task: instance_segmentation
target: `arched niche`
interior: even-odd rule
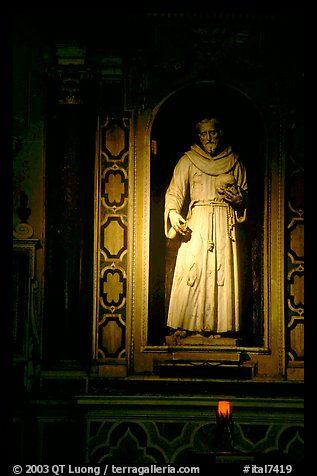
[[[177,161],[194,141],[194,124],[197,116],[203,113],[214,113],[221,116],[225,123],[226,133],[232,145],[240,155],[247,168],[249,191],[249,207],[244,236],[245,261],[242,273],[244,282],[242,339],[236,351],[249,353],[257,366],[259,359],[264,373],[277,375],[283,372],[284,321],[283,308],[283,160],[279,127],[268,125],[268,114],[264,114],[254,98],[234,85],[212,81],[204,81],[187,86],[172,93],[151,110],[140,111],[135,121],[134,200],[134,232],[131,238],[134,248],[131,264],[134,276],[131,292],[131,320],[130,361],[132,372],[154,371],[155,362],[171,358],[171,350],[165,341],[165,322],[176,247],[165,239],[163,222],[165,193]],[[232,352],[231,346],[206,347],[187,347],[172,350],[173,358],[183,359],[212,360],[215,352]]]
[[[165,238],[163,222],[165,193],[177,161],[194,142],[194,122],[201,113],[220,115],[225,124],[226,135],[246,166],[248,171],[249,199],[248,219],[244,227],[243,239],[242,274],[241,279],[244,283],[242,325],[243,342],[247,345],[258,345],[263,343],[263,310],[260,291],[263,290],[262,274],[263,224],[265,169],[265,129],[262,118],[251,99],[237,89],[225,84],[215,83],[199,83],[175,92],[160,106],[154,119],[151,132],[150,187],[151,192],[149,286],[148,345],[164,345],[164,331],[171,284],[177,250],[179,242]]]

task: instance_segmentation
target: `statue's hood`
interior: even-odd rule
[[[239,156],[234,152],[232,150],[231,146],[229,146],[225,149],[217,156],[213,157],[208,153],[202,149],[199,145],[195,144],[191,146],[189,151],[185,152],[185,154],[196,167],[203,172],[209,175],[216,175],[228,173],[234,166],[239,159]]]

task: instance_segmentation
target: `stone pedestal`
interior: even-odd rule
[[[229,337],[222,337],[218,335],[213,335],[206,337],[200,334],[196,334],[183,337],[180,335],[175,334],[170,336],[166,336],[165,341],[168,346],[189,346],[187,345],[194,346],[218,346],[220,347],[225,346],[236,347],[241,345],[241,339],[237,338]]]

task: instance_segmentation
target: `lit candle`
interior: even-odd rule
[[[217,413],[219,417],[228,419],[229,417],[230,419],[231,409],[231,405],[229,401],[219,401],[218,404],[218,409]]]

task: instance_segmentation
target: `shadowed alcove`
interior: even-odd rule
[[[165,194],[172,176],[176,163],[194,142],[195,121],[202,114],[220,116],[224,123],[227,140],[239,154],[246,167],[249,191],[248,216],[241,239],[243,240],[242,253],[241,279],[243,283],[243,308],[241,324],[241,334],[245,345],[261,345],[263,340],[263,268],[262,257],[263,251],[264,195],[266,175],[265,128],[263,118],[253,101],[243,92],[228,84],[216,82],[201,82],[186,87],[170,95],[160,106],[154,120],[151,132],[151,157],[150,172],[151,196],[150,241],[149,306],[148,345],[164,345],[165,327],[171,285],[179,240],[168,240],[164,234],[164,206]],[[183,211],[183,216],[186,216],[186,202]]]

